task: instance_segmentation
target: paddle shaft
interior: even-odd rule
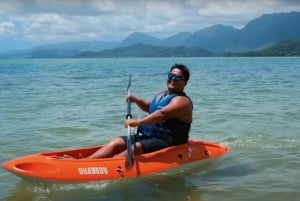
[[[131,132],[131,128],[132,127],[128,126],[127,138],[127,153],[125,159],[125,168],[127,169],[131,169],[133,165],[134,160],[134,156],[132,152],[132,145]],[[127,102],[127,112],[126,119],[130,119],[132,118],[131,111],[131,102],[129,99]],[[128,86],[127,88],[127,92],[129,96],[131,92],[131,75],[130,73]]]

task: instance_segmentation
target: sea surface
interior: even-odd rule
[[[184,63],[190,68],[191,77],[186,88],[187,94],[192,98],[194,105],[193,121],[190,137],[221,143],[232,151],[220,157],[200,162],[197,166],[180,170],[176,172],[155,174],[136,178],[74,184],[58,183],[28,182],[0,168],[0,200],[9,201],[96,201],[105,200],[124,201],[147,200],[166,201],[214,201],[218,200],[227,201],[297,201],[300,196],[300,57],[246,58],[217,58],[120,58],[98,59],[50,59],[0,60],[0,163],[28,154],[46,151],[102,144],[115,135],[126,135],[127,131],[123,124],[126,112],[125,98],[129,74],[132,73],[132,93],[142,98],[151,99],[157,92],[166,89],[166,79],[169,68],[175,63]],[[134,117],[140,117],[145,114],[133,105],[132,113]]]

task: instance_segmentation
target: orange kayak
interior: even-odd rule
[[[125,169],[125,157],[106,158],[96,159],[85,159],[85,157],[96,151],[100,146],[89,147],[57,151],[44,152],[25,156],[8,161],[2,164],[3,168],[23,178],[28,179],[46,180],[72,182],[78,182],[115,179],[139,176],[163,171],[188,163],[204,159],[218,156],[228,152],[227,148],[215,143],[193,139],[190,139],[187,144],[169,147],[155,152],[135,156],[133,167],[129,170]],[[74,158],[67,158],[63,155],[70,156]]]

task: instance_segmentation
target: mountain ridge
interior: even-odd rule
[[[93,51],[86,52],[76,55],[76,57],[83,58],[91,57],[95,58],[123,57],[169,57],[173,56],[188,57],[203,57],[212,56],[216,55],[212,52],[196,48],[190,48],[181,46],[176,48],[148,45],[142,43],[138,43],[129,47],[121,47],[111,50],[104,50],[97,52],[91,52]]]
[[[261,57],[266,56],[270,57],[275,56],[300,56],[300,40],[294,40],[296,41],[289,40],[285,40],[287,41],[282,41],[277,44],[274,45],[263,49],[258,51],[254,51],[239,53],[227,53],[226,56],[230,56],[249,57]]]
[[[230,26],[218,24],[197,31],[193,33],[187,32],[181,32],[165,38],[159,39],[150,35],[140,32],[136,32],[131,34],[119,42],[113,42],[95,41],[89,42],[61,43],[36,47],[28,50],[16,51],[8,53],[4,53],[0,54],[0,58],[41,58],[41,56],[47,58],[47,52],[49,53],[48,57],[69,57],[76,56],[84,52],[97,52],[107,50],[114,50],[119,51],[118,48],[124,47],[132,48],[130,47],[139,44],[143,44],[151,46],[155,46],[169,48],[183,47],[203,50],[216,53],[213,55],[223,55],[229,52],[243,52],[256,51],[273,45],[285,40],[300,40],[300,12],[291,12],[287,13],[280,13],[266,14],[250,21],[241,29],[236,29]],[[43,54],[37,53],[40,51],[45,53]],[[170,49],[164,49],[170,52]]]

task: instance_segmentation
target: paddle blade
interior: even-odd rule
[[[125,162],[125,166],[126,170],[128,170],[132,169],[134,163],[133,156],[132,154],[128,154],[127,156],[126,154]]]
[[[134,156],[133,154],[131,145],[132,145],[131,135],[129,136],[127,136],[127,153],[125,159],[125,167],[128,171],[129,170],[133,167],[134,161]]]

